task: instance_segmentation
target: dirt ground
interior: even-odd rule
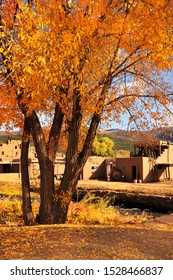
[[[136,183],[122,182],[111,182],[95,180],[80,180],[78,184],[79,189],[80,188],[90,189],[109,190],[119,191],[128,192],[139,193],[143,194],[160,195],[173,195],[173,181],[171,180],[167,180],[158,182],[148,183],[140,183],[134,184]]]
[[[30,227],[18,226],[0,226],[0,260],[54,260],[52,259],[60,260],[118,260],[173,260],[173,217],[171,213],[171,216],[165,216],[154,221],[148,222],[138,226],[131,225],[107,226],[86,226],[58,225],[44,226],[42,225]],[[130,190],[138,192],[173,195],[173,186],[171,182],[152,184],[139,184],[117,183],[93,181],[88,182],[80,181],[80,186],[92,188],[111,189],[122,189],[125,191]]]
[[[145,225],[139,227],[127,226],[123,227],[95,226],[77,226],[59,225],[45,226],[23,227],[0,227],[0,260],[10,260],[14,259],[23,260],[42,260],[40,259],[49,260],[103,260],[143,260],[173,260],[173,253],[172,249],[173,245],[173,226],[159,224],[151,226]]]

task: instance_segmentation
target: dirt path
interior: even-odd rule
[[[49,260],[53,259],[62,260],[80,260],[93,259],[97,260],[126,259],[138,260],[139,259],[152,260],[156,259],[165,260],[173,260],[173,253],[172,249],[173,245],[173,227],[165,226],[160,228],[147,226],[137,228],[133,227],[115,227],[93,226],[88,227],[80,226],[57,226],[46,226],[24,227],[0,227],[0,260],[15,259],[39,259]]]
[[[163,182],[149,183],[137,183],[137,184],[125,182],[110,182],[95,180],[83,180],[79,181],[78,186],[80,188],[91,189],[110,190],[127,192],[131,192],[145,194],[150,195],[148,194],[157,195],[173,195],[173,181],[169,181],[169,180]]]

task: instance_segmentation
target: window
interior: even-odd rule
[[[126,171],[126,166],[122,166],[122,171]]]
[[[97,170],[98,166],[99,165],[91,165],[91,170],[93,171]]]
[[[15,149],[17,149],[17,146],[15,146]]]
[[[2,155],[4,155],[4,151],[2,151]]]

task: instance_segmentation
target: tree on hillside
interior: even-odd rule
[[[94,155],[105,157],[109,157],[114,155],[113,146],[114,146],[114,142],[110,139],[107,137],[103,137],[99,139],[96,137],[93,144],[91,154]]]
[[[134,123],[138,127],[145,123],[151,124],[151,118],[162,123],[171,110],[172,96],[168,82],[163,80],[163,72],[172,70],[172,21],[173,9],[172,0],[144,0],[81,0],[77,1],[53,0],[32,0],[28,1],[16,0],[1,0],[1,43],[0,48],[3,79],[1,83],[1,96],[13,102],[19,113],[15,118],[19,120],[22,114],[32,135],[39,160],[41,180],[40,187],[40,222],[44,224],[57,223],[64,223],[66,220],[68,208],[80,174],[90,153],[97,129],[102,120],[112,117],[119,122],[123,113],[128,112],[130,117],[130,123]],[[63,126],[65,126],[68,136],[65,171],[59,189],[55,191],[54,180],[54,163],[61,132]],[[50,120],[51,126],[48,139],[44,135],[40,117],[42,115]],[[88,129],[85,134],[81,133],[84,126]],[[14,116],[10,115],[11,121]]]

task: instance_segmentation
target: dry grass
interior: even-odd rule
[[[10,197],[15,196],[21,196],[21,183],[19,182],[13,182],[9,181],[9,182],[4,181],[0,181],[0,195],[2,196],[6,196]]]
[[[99,198],[95,198],[95,197],[91,195],[86,197],[80,202],[72,202],[70,205],[68,215],[67,223],[75,225],[78,224],[84,225],[88,224],[93,225],[107,225],[128,224],[140,224],[145,221],[146,221],[147,217],[145,214],[137,216],[127,215],[123,215],[114,207],[108,205],[110,201]],[[14,223],[18,224],[23,225],[22,210],[22,202],[17,200],[10,201],[7,197],[6,199],[0,201],[0,224],[10,225],[10,223]],[[35,217],[39,210],[39,202],[33,202],[32,205],[34,215]]]
[[[147,218],[145,214],[138,216],[134,216],[130,215],[126,216],[122,215],[116,208],[109,205],[109,200],[97,197],[94,196],[90,194],[90,195],[83,198],[80,202],[74,203],[72,202],[69,208],[68,218],[67,221],[68,223],[77,224],[92,224],[109,225],[124,224],[129,223],[138,224],[144,222]]]
[[[0,202],[0,224],[4,224],[8,225],[8,223],[14,222],[18,223],[22,221],[22,207],[21,202],[16,200],[12,201],[8,200],[10,199],[6,199],[1,201]]]
[[[16,197],[20,197],[22,196],[22,192],[21,181],[8,181],[10,182],[4,181],[0,181],[0,196],[4,197],[8,197],[8,198],[12,197],[12,198]],[[38,198],[39,196],[39,194],[37,193],[31,192],[31,198]]]
[[[74,224],[96,224],[107,225],[137,223],[141,223],[148,218],[145,214],[138,216],[126,215],[128,216],[123,215],[114,207],[109,206],[109,201],[105,200],[101,198],[97,198],[97,199],[90,195],[89,197],[85,197],[81,202],[77,203],[71,203],[69,208],[68,219],[67,223]],[[23,224],[22,215],[22,208],[21,201],[17,201],[15,198],[21,196],[21,182],[8,182],[0,181],[0,195],[7,198],[0,201],[0,224],[5,223],[15,222],[19,222]],[[110,189],[134,192],[162,194],[169,193],[169,194],[173,193],[173,187],[170,187],[170,182],[165,183],[164,185],[161,183],[146,185],[145,184],[137,185],[125,183],[111,182],[106,182],[92,181],[87,184],[83,180],[82,186],[89,188]],[[39,202],[32,202],[33,211],[35,216],[38,212],[39,206]],[[31,193],[32,197],[39,197],[39,195],[35,193]],[[11,196],[15,200],[10,201]],[[93,203],[92,203],[94,199],[96,201]]]

